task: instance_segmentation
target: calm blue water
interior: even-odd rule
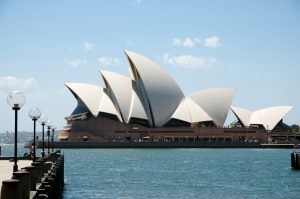
[[[281,149],[63,149],[65,156],[65,184],[64,199],[71,199],[120,198],[124,199],[135,198],[244,198],[300,198],[300,171],[291,170],[290,165],[290,156],[291,150]]]
[[[290,156],[291,150],[279,149],[176,149],[83,149],[79,150],[63,150],[65,154],[65,185],[64,199],[85,198],[300,198],[300,172],[295,171],[290,169]]]
[[[13,157],[14,155],[14,144],[6,144],[0,143],[1,148],[2,156],[9,156]],[[30,151],[29,148],[24,148],[24,144],[18,144],[17,151],[18,151],[17,154],[18,156],[22,156],[26,153],[28,153],[29,155]],[[41,150],[39,149],[37,149],[36,155],[39,156],[41,152]],[[47,148],[45,148],[46,154],[47,152]]]

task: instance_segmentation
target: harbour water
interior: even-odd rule
[[[66,170],[65,175],[66,185],[64,195],[64,199],[79,198],[300,198],[300,172],[295,171],[290,169],[290,154],[291,150],[281,149],[162,149],[79,149],[77,150],[64,150],[66,160],[65,165]]]
[[[63,199],[100,198],[121,198],[125,199],[134,198],[300,198],[300,172],[290,169],[290,156],[291,150],[287,149],[63,149],[65,156],[65,189]]]

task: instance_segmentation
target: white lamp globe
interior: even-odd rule
[[[45,125],[48,120],[47,116],[43,115],[39,118],[38,122],[39,121],[42,125]]]
[[[8,105],[14,109],[19,109],[25,104],[26,100],[25,95],[20,91],[13,91],[11,92],[10,92],[7,98],[7,101]]]
[[[41,112],[38,108],[34,107],[36,108],[32,108],[28,111],[30,112],[28,113],[30,118],[34,120],[35,120],[39,119],[41,115]]]
[[[50,128],[52,127],[52,123],[49,119],[46,124],[47,127]]]

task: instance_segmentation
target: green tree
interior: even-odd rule
[[[292,126],[291,124],[291,128],[294,130],[292,131],[299,132],[300,128],[299,125],[295,124],[293,124]]]

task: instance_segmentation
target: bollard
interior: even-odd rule
[[[60,164],[61,160],[60,158],[59,160],[56,164],[57,167],[56,171],[56,175],[58,186],[59,193],[62,193],[63,189],[63,179],[62,175],[63,175],[62,173],[63,167],[61,163]]]
[[[61,155],[61,183],[60,181],[61,187],[61,194],[63,192],[64,184],[64,155]]]
[[[12,179],[8,180],[2,182],[1,194],[0,199],[28,199],[32,197],[31,199],[45,198],[54,199],[61,199],[64,185],[64,155],[59,153],[56,151],[44,158],[32,163],[32,166],[28,166],[23,168],[19,171],[13,173]],[[36,192],[30,192],[31,190]]]
[[[300,170],[300,153],[298,152],[294,152],[292,153],[291,154],[291,167],[296,170]]]
[[[295,157],[294,155],[295,159],[295,169],[298,170],[300,169],[300,162],[299,157],[300,159],[299,155],[300,157],[299,153],[295,153]]]
[[[15,179],[20,180],[20,194],[21,198],[28,199],[29,199],[30,193],[30,187],[31,185],[29,172],[23,170],[19,170],[19,171],[13,173],[12,179]]]
[[[25,171],[29,172],[30,174],[30,180],[31,184],[30,185],[30,189],[31,191],[35,191],[36,190],[37,176],[37,172],[36,167],[32,166],[28,166],[24,168],[21,168]]]
[[[37,162],[41,163],[42,172],[41,170],[42,174],[41,178],[43,178],[46,172],[47,172],[45,167],[44,164],[46,162],[45,158],[43,158],[36,161]]]
[[[1,199],[22,199],[21,195],[20,194],[20,180],[12,179],[8,179],[10,180],[6,180],[2,181],[1,194]]]
[[[293,153],[295,152],[291,153],[291,167],[294,168],[295,168],[295,161],[294,154],[296,153]]]
[[[48,180],[50,184],[51,180],[53,182],[52,187],[53,185],[53,190],[54,198],[59,198],[60,192],[59,186],[60,187],[57,176],[55,173],[56,172],[53,172],[49,174],[49,178]]]
[[[52,188],[48,181],[46,181],[46,177],[45,179],[41,184],[41,188],[45,190],[45,193],[48,197],[49,198],[53,199],[52,198]]]
[[[39,194],[37,199],[48,199],[48,196],[45,194]]]
[[[43,176],[42,171],[43,173],[42,163],[40,162],[32,162],[34,163],[30,164],[36,168],[36,183],[41,183],[41,180]]]
[[[38,196],[42,194],[45,194],[46,196],[46,192],[44,188],[38,188],[37,190],[37,194]]]
[[[48,161],[44,163],[44,165],[46,172],[44,173],[48,173],[48,172],[51,168],[53,164],[53,162]]]
[[[46,182],[48,182],[48,183],[51,187],[52,189],[50,190],[52,190],[50,194],[51,199],[52,198],[56,198],[56,191],[55,182],[53,178],[49,177],[46,178]]]
[[[47,184],[46,186],[45,184],[45,190],[48,197],[48,198],[53,199],[53,190],[51,186],[52,185]]]

